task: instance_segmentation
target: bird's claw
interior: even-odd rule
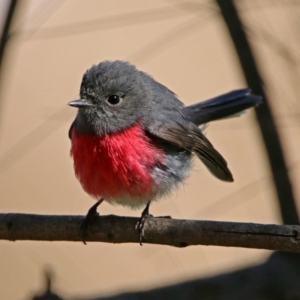
[[[143,245],[142,242],[144,238],[145,234],[145,229],[144,231],[146,220],[153,217],[153,215],[146,213],[148,214],[142,214],[138,222],[136,223],[135,228],[135,229],[139,231],[139,242],[141,246]]]
[[[81,226],[82,236],[82,240],[85,245],[86,245],[86,239],[88,230],[90,227],[90,226],[95,219],[95,218],[99,216],[99,214],[97,211],[98,206],[103,202],[103,199],[101,199],[95,203],[88,211],[88,212],[82,222]]]

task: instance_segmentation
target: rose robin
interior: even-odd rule
[[[71,140],[71,152],[74,162],[75,173],[85,191],[99,201],[90,210],[86,222],[96,213],[97,206],[104,200],[110,202],[134,208],[145,207],[138,225],[141,240],[143,236],[143,225],[149,214],[149,206],[151,202],[159,199],[173,190],[187,178],[192,167],[192,159],[195,154],[204,164],[211,173],[220,180],[231,182],[233,178],[225,160],[203,133],[201,125],[211,121],[234,115],[261,102],[261,97],[251,94],[249,89],[236,90],[209,100],[186,107],[171,90],[156,81],[150,76],[127,62],[118,61],[105,61],[93,66],[84,74],[81,85],[79,100],[71,101],[69,105],[78,108],[78,113],[69,131],[69,136]]]

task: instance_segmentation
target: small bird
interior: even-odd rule
[[[149,216],[149,206],[151,202],[159,199],[173,190],[187,178],[192,167],[192,160],[194,155],[200,159],[211,173],[220,180],[232,182],[233,178],[225,160],[202,132],[203,124],[226,117],[233,116],[261,103],[261,97],[250,93],[250,89],[241,89],[230,92],[206,101],[187,106],[182,103],[173,92],[128,62],[118,60],[114,61],[105,61],[93,66],[84,73],[80,89],[80,99],[67,103],[71,106],[78,108],[77,115],[70,128],[69,135],[71,142],[71,156],[73,157],[75,173],[85,191],[99,201],[89,211],[85,220],[85,226],[95,214],[98,206],[102,201],[134,208],[145,207],[137,226],[140,233],[140,244],[144,234],[143,229],[145,221]]]

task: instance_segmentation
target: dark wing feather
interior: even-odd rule
[[[71,125],[69,129],[68,134],[69,138],[72,139],[72,131],[75,125],[75,120],[74,120]]]
[[[186,126],[181,125],[173,122],[172,125],[168,124],[160,124],[160,126],[157,126],[155,131],[151,130],[149,131],[153,134],[164,140],[169,142],[181,148],[194,152],[205,165],[209,170],[212,174],[221,180],[228,181],[234,181],[231,173],[227,166],[227,162],[225,160],[213,146],[197,126],[191,123]]]

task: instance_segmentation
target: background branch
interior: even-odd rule
[[[184,247],[192,245],[214,245],[221,246],[255,248],[296,252],[300,252],[300,226],[294,225],[281,225],[227,222],[187,220],[155,218],[150,218],[145,225],[145,243],[168,245],[176,247]],[[0,239],[15,241],[20,240],[61,241],[82,241],[82,233],[80,227],[83,220],[83,216],[59,216],[24,214],[0,214]],[[134,227],[139,218],[127,217],[120,217],[112,215],[96,217],[85,240],[89,242],[94,241],[112,243],[139,243],[139,235]]]
[[[253,52],[247,38],[244,26],[238,14],[234,1],[230,0],[215,0],[220,9],[233,43],[248,86],[252,89],[254,93],[263,96],[263,104],[255,109],[257,119],[268,157],[274,183],[274,188],[277,194],[282,219],[285,224],[299,224],[299,219],[293,189],[290,180],[279,136],[274,119],[272,114],[270,102],[267,95],[264,90],[263,80],[259,72]]]
[[[0,66],[1,68],[3,58],[4,56],[5,49],[9,36],[10,27],[13,19],[13,17],[16,11],[17,2],[19,2],[16,0],[11,0],[9,6],[5,22],[2,32],[2,33],[0,41]]]

